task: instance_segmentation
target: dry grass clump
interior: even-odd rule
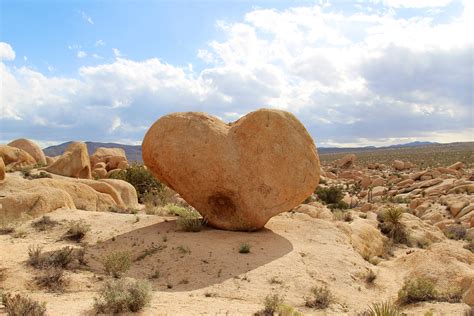
[[[378,215],[379,222],[379,227],[382,233],[388,236],[393,242],[398,243],[408,244],[408,238],[405,227],[401,222],[401,219],[404,212],[404,209],[400,207],[388,206]]]
[[[305,298],[305,305],[308,307],[318,309],[324,309],[326,308],[333,302],[334,298],[330,290],[326,286],[318,287],[320,286],[316,286],[311,289],[310,296],[306,297]]]
[[[441,292],[437,290],[433,281],[424,277],[420,277],[413,280],[407,280],[402,288],[398,293],[398,301],[400,305],[414,303],[424,301],[444,301],[453,303],[460,302],[462,297],[462,290],[458,288],[454,288],[449,290],[445,292]]]
[[[95,303],[94,305],[97,313],[111,313],[113,314],[125,312],[137,312],[144,308],[151,301],[151,287],[148,282],[139,280],[135,281],[129,281],[121,279],[119,280],[111,280],[105,283],[103,288],[99,291],[99,296],[95,298]]]
[[[64,270],[61,268],[51,266],[43,270],[39,275],[35,276],[33,280],[34,280],[35,284],[42,288],[48,289],[53,292],[63,292],[65,287],[68,282],[64,275]]]
[[[34,230],[41,231],[45,231],[52,228],[60,223],[56,222],[58,221],[53,220],[48,216],[43,216],[42,218],[32,223],[32,227],[36,229]]]
[[[376,303],[372,304],[367,310],[360,314],[358,315],[361,316],[399,316],[403,314],[401,314],[397,305],[387,301],[388,302]]]
[[[465,238],[467,231],[465,227],[461,225],[451,225],[453,226],[449,226],[444,229],[443,232],[447,238],[455,240],[461,240]]]
[[[67,231],[63,237],[65,239],[71,240],[73,241],[80,242],[90,230],[90,225],[89,225],[83,220],[75,220],[69,222]]]
[[[51,267],[66,268],[74,259],[73,248],[69,247],[65,247],[59,250],[47,253],[43,253],[43,248],[37,245],[33,245],[28,248],[28,252],[29,258],[27,262],[29,265],[34,267],[38,269],[46,269]]]
[[[302,314],[294,309],[294,308],[288,305],[284,304],[284,297],[277,294],[270,294],[265,297],[264,302],[264,309],[254,314],[256,316],[271,316],[275,315],[284,316],[301,316]]]
[[[372,271],[374,270],[369,270],[365,276],[365,278],[364,278],[366,283],[369,284],[373,284],[375,280],[377,277],[377,275]]]
[[[115,251],[117,252],[112,252],[107,255],[103,260],[103,265],[106,272],[116,278],[120,277],[129,270],[132,264],[132,259],[130,251]]]
[[[108,208],[108,211],[113,213],[126,214],[137,214],[138,212],[138,210],[133,208],[121,208],[117,206],[112,206]]]
[[[197,232],[201,231],[202,227],[206,225],[207,224],[207,220],[203,218],[199,217],[195,215],[185,215],[187,216],[179,217],[177,220],[177,225],[178,229],[179,229],[186,232]]]
[[[26,296],[22,296],[21,294],[17,294],[3,293],[0,297],[5,309],[7,315],[12,316],[42,316],[46,314],[46,303],[40,303]]]
[[[10,234],[14,232],[15,232],[15,224],[11,222],[9,222],[2,220],[0,223],[0,235],[5,235]]]

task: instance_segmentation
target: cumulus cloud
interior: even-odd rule
[[[16,56],[15,57],[15,53],[11,46],[7,43],[3,42],[0,42],[0,61],[5,60],[14,60]]]
[[[74,139],[139,142],[152,122],[163,114],[176,111],[205,111],[227,120],[234,120],[246,113],[262,106],[289,110],[301,119],[319,145],[354,145],[381,144],[417,140],[451,141],[456,140],[472,140],[472,94],[473,88],[472,39],[465,35],[472,23],[472,7],[466,2],[464,11],[447,22],[437,23],[431,17],[419,16],[404,18],[393,13],[394,9],[344,13],[326,6],[318,5],[281,10],[255,9],[235,23],[220,21],[216,24],[224,35],[220,41],[211,40],[195,54],[207,64],[201,71],[194,71],[192,66],[180,67],[156,58],[138,61],[123,57],[118,49],[113,48],[114,62],[79,68],[78,78],[50,77],[30,68],[16,68],[4,62],[0,63],[0,74],[4,83],[0,123],[4,127],[6,140],[23,136],[49,141],[64,141]],[[12,56],[13,51],[7,43],[0,47],[0,56]]]
[[[78,51],[77,53],[77,57],[79,58],[83,58],[87,57],[87,53],[84,51]]]

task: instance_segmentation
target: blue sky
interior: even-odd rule
[[[418,140],[449,141],[473,141],[473,81],[472,36],[473,6],[469,1],[427,0],[316,1],[23,1],[1,0],[0,67],[2,86],[0,93],[0,143],[24,136],[45,145],[71,140],[111,141],[138,144],[149,126],[160,116],[173,111],[206,111],[229,122],[261,107],[285,109],[298,116],[320,146],[384,145]]]

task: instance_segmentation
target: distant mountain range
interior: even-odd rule
[[[410,143],[394,145],[382,147],[369,146],[363,147],[356,147],[352,148],[348,147],[344,148],[326,147],[319,147],[317,151],[321,154],[330,153],[355,152],[368,151],[378,149],[391,149],[411,147],[434,146],[440,144],[435,142],[424,142],[416,141]],[[140,145],[126,145],[114,143],[86,142],[89,154],[93,154],[96,148],[100,147],[115,148],[123,148],[129,161],[133,161],[142,162],[142,153]],[[46,155],[51,157],[63,154],[64,152],[71,142],[67,142],[62,144],[48,147],[43,150]]]

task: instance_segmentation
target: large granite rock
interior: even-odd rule
[[[25,151],[33,157],[36,161],[36,163],[43,165],[46,165],[46,159],[44,153],[40,147],[35,143],[27,139],[21,138],[13,141],[8,144],[8,146],[9,146],[21,149]]]
[[[91,179],[91,169],[89,157],[87,147],[85,143],[79,142],[72,142],[68,147],[63,155],[61,156],[50,165],[46,169],[47,171],[55,174],[69,177],[78,178]]]
[[[144,163],[157,178],[165,183],[177,192],[203,215],[213,227],[230,230],[254,230],[262,228],[271,217],[282,212],[290,210],[299,204],[313,192],[319,181],[320,166],[317,151],[312,139],[304,127],[292,114],[283,111],[262,109],[248,114],[234,123],[227,124],[216,118],[206,114],[193,112],[169,114],[156,121],[146,134],[142,146]]]

